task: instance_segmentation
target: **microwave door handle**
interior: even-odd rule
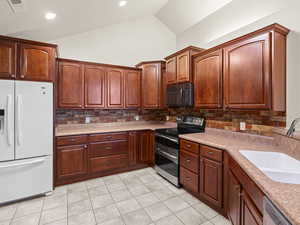
[[[7,138],[7,142],[8,146],[11,146],[12,142],[11,137],[11,122],[10,109],[12,101],[11,100],[12,96],[10,95],[8,95],[7,98],[7,103],[5,115],[5,122]]]
[[[17,140],[17,144],[20,146],[22,144],[22,140],[21,125],[21,112],[22,100],[21,95],[18,95],[17,98],[17,116],[16,120]]]

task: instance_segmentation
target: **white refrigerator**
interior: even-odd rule
[[[17,81],[11,80],[0,80],[0,204],[9,202],[53,191],[53,84],[44,82]]]

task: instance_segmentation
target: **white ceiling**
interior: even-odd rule
[[[58,39],[63,37],[80,33],[129,20],[137,19],[142,17],[151,16],[155,16],[171,30],[176,34],[180,33],[230,2],[232,0],[128,0],[128,4],[122,8],[118,6],[119,0],[24,0],[26,7],[25,12],[13,13],[6,0],[0,0],[0,34],[42,41],[48,41]],[[50,11],[55,12],[58,17],[53,21],[45,21],[44,14]]]
[[[44,41],[57,39],[61,37],[83,32],[105,26],[118,23],[125,21],[156,14],[162,6],[166,4],[169,0],[128,0],[128,4],[122,8],[118,6],[119,0],[24,0],[26,5],[26,11],[21,13],[14,14],[10,8],[6,0],[0,0],[0,34],[18,37]],[[53,21],[46,21],[44,18],[44,14],[49,11],[52,11],[56,13],[58,17]]]
[[[224,6],[233,0],[171,0],[165,5],[164,5],[156,15],[159,19],[171,29],[174,33],[179,34],[181,33],[190,27],[194,25],[206,17]]]

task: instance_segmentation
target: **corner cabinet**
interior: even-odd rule
[[[192,56],[202,51],[203,51],[203,49],[192,46],[183,49],[165,58],[166,60],[166,80],[167,84],[172,84],[186,82],[192,82]]]
[[[49,44],[14,38],[0,36],[0,79],[16,79],[20,80],[33,81],[54,82],[55,78],[56,59],[57,55],[56,51],[57,47],[56,45]]]
[[[223,88],[223,68],[222,70],[223,62],[223,58],[222,49],[207,53],[197,56],[194,60],[194,87],[195,107],[202,108],[222,108]]]
[[[136,66],[142,69],[142,107],[146,109],[158,109],[163,108],[165,107],[164,102],[165,104],[164,83],[164,79],[163,77],[165,69],[165,62],[163,61],[157,61],[153,62],[142,62]]]
[[[195,106],[201,108],[209,108],[240,109],[250,110],[248,109],[282,111],[286,111],[286,37],[290,30],[278,24],[273,24],[259,30],[204,51],[194,56],[193,61],[194,66],[193,70],[195,87]]]

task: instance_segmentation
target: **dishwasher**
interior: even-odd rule
[[[264,200],[264,210],[263,221],[263,225],[292,225],[287,219],[281,212],[269,199],[265,197]]]

